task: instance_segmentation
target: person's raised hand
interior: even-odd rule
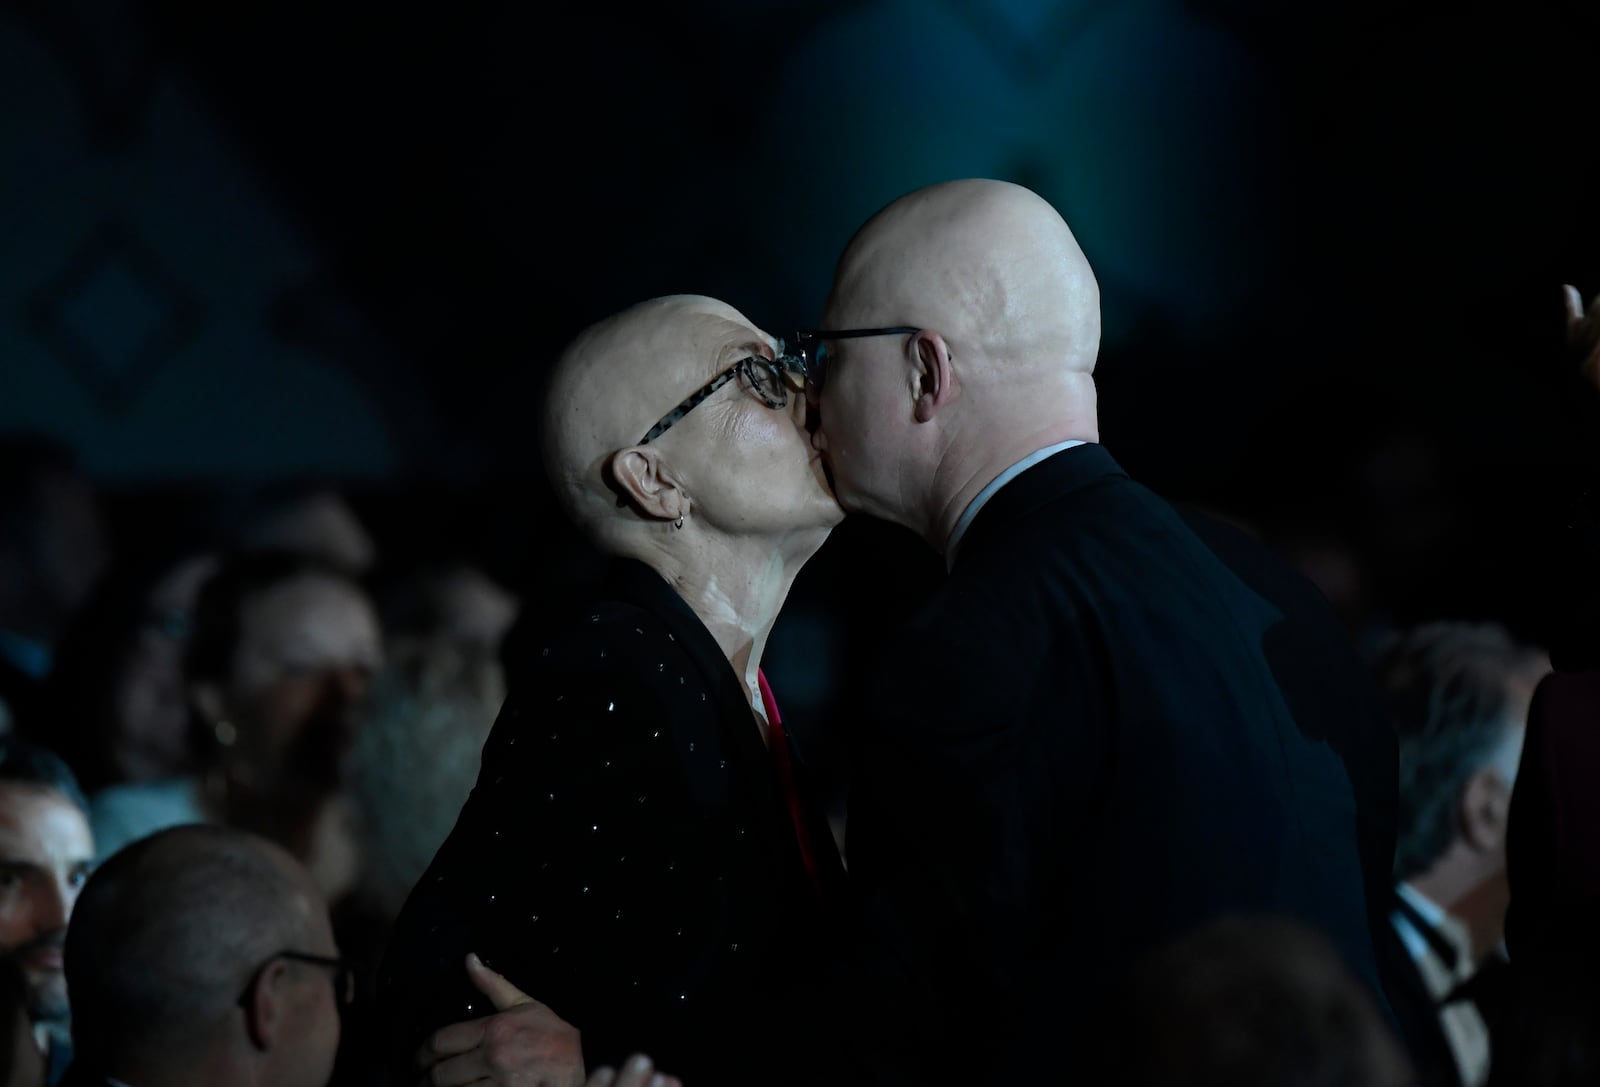
[[[1579,290],[1570,285],[1564,285],[1567,319],[1567,342],[1579,359],[1580,372],[1586,381],[1593,387],[1600,391],[1600,296],[1595,297],[1586,310]]]
[[[474,986],[488,998],[496,1010],[492,1015],[439,1029],[416,1054],[416,1066],[423,1072],[418,1087],[466,1087],[470,1085],[497,1085],[501,1087],[586,1087],[580,1032],[545,1005],[522,992],[506,978],[484,965],[476,954],[467,956],[466,967]]]

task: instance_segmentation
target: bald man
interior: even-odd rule
[[[1277,913],[1305,920],[1329,936],[1355,974],[1381,995],[1373,938],[1380,929],[1394,841],[1395,748],[1370,679],[1324,599],[1244,533],[1186,516],[1129,478],[1099,441],[1094,373],[1101,324],[1097,281],[1065,222],[1037,193],[995,180],[962,180],[921,189],[893,202],[859,229],[840,259],[820,330],[796,335],[810,355],[817,435],[844,507],[907,526],[945,556],[949,577],[875,668],[882,685],[857,722],[864,742],[849,807],[851,877],[864,904],[854,943],[863,975],[852,980],[865,1062],[878,1082],[1013,1082],[1007,1076],[1060,1074],[1090,1031],[1105,993],[1144,949],[1222,914]]]
[[[301,865],[283,849],[241,831],[192,824],[159,832],[116,853],[91,877],[77,903],[66,941],[65,968],[71,1003],[76,1060],[67,1080],[72,1086],[122,1084],[131,1087],[321,1087],[330,1080],[340,1035],[340,1004],[349,997],[349,977],[340,960],[325,902]]]

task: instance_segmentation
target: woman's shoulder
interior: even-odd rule
[[[593,598],[546,617],[522,633],[517,656],[507,664],[517,673],[532,675],[553,670],[561,672],[581,671],[612,672],[626,669],[642,656],[682,653],[682,647],[667,623],[652,611],[636,603],[617,599]]]

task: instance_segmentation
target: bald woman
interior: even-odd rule
[[[482,1018],[495,1010],[502,979],[465,963],[469,951],[560,1018],[581,1027],[582,1062],[613,1067],[638,1050],[695,1087],[733,1082],[749,1054],[766,1053],[795,1026],[780,1010],[801,999],[826,941],[826,919],[844,876],[825,818],[808,797],[804,773],[761,672],[762,651],[794,578],[843,517],[808,435],[802,382],[768,336],[727,304],[700,297],[668,297],[638,305],[578,335],[553,369],[543,409],[544,462],[564,511],[614,563],[598,594],[531,637],[530,670],[514,677],[509,699],[484,750],[480,779],[454,830],[403,908],[379,978],[386,1019],[395,1024],[396,1083],[416,1082],[411,1055],[428,1042],[435,1083],[474,1082],[485,1075]],[[548,1082],[578,1082],[584,1065],[566,1060]],[[460,1019],[465,1028],[429,1036]]]

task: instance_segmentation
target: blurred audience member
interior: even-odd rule
[[[445,639],[401,641],[386,667],[378,673],[345,772],[359,831],[360,878],[335,915],[342,948],[359,969],[361,1000],[346,1021],[346,1041],[335,1083],[377,1083],[382,1032],[393,1028],[373,1015],[375,992],[370,985],[394,919],[455,824],[477,778],[481,753],[504,697],[504,681],[498,657]]]
[[[382,594],[380,609],[386,641],[386,665],[375,681],[372,697],[349,762],[348,777],[366,841],[362,894],[377,916],[391,920],[455,822],[476,777],[482,748],[505,695],[504,669],[498,653],[517,612],[517,598],[471,564],[457,563],[426,568],[404,577]]]
[[[83,796],[65,763],[51,752],[14,740],[0,744],[0,952],[18,962],[26,982],[28,1014],[34,1027],[36,1045],[48,1062],[50,1084],[57,1083],[70,1060],[69,1009],[62,960],[63,944],[74,905],[92,866],[94,850]]]
[[[1130,974],[1113,1013],[1100,1075],[1091,1082],[1137,1087],[1398,1087],[1412,1083],[1404,1055],[1363,985],[1347,970],[1328,938],[1309,926],[1283,918],[1229,918],[1210,922],[1147,954]]]
[[[380,597],[380,609],[392,659],[416,662],[438,658],[440,649],[449,649],[448,657],[498,658],[502,644],[518,615],[519,599],[476,566],[462,562],[428,568],[403,579]]]
[[[326,903],[306,870],[282,849],[252,835],[218,827],[190,826],[169,829],[137,842],[110,859],[87,884],[68,938],[66,953],[77,1055],[70,1080],[72,1084],[127,1084],[136,1087],[319,1087],[329,1082],[340,1037],[340,1010],[351,994],[349,973],[340,959]]]
[[[201,590],[185,664],[190,693],[202,726],[208,730],[217,753],[198,803],[208,820],[257,833],[285,847],[307,867],[324,896],[335,904],[353,888],[358,872],[356,831],[344,793],[344,761],[354,741],[372,676],[383,662],[382,638],[376,613],[361,587],[336,569],[309,559],[276,552],[238,556],[226,562]]]
[[[110,550],[95,491],[81,473],[71,452],[54,440],[40,435],[15,434],[0,436],[0,720],[16,724],[40,712],[41,684],[50,670],[56,641],[70,615],[83,601],[106,562]]]
[[[498,659],[440,644],[424,654],[398,647],[390,664],[380,673],[347,769],[351,791],[364,833],[364,865],[361,892],[378,917],[393,919],[454,825],[478,775],[481,753],[503,699],[504,683]]]
[[[357,830],[344,790],[344,761],[354,741],[373,673],[382,664],[382,641],[376,614],[364,591],[343,572],[311,559],[280,552],[226,557],[199,591],[183,665],[200,772],[184,779],[123,786],[118,795],[119,811],[142,805],[151,818],[140,829],[141,835],[184,823],[218,823],[257,833],[285,847],[308,867],[326,898],[336,903],[354,887],[359,870]]]
[[[101,858],[142,835],[180,820],[192,805],[170,799],[197,770],[190,711],[185,689],[183,659],[200,585],[215,571],[218,559],[209,553],[193,553],[125,566],[103,579],[64,631],[46,693],[47,717],[37,737],[65,758],[90,798],[91,821]],[[164,788],[127,788],[157,783]]]
[[[1544,650],[1517,642],[1503,627],[1493,623],[1434,622],[1396,634],[1383,648],[1376,663],[1379,682],[1400,740],[1400,799],[1393,925],[1411,968],[1404,991],[1390,994],[1422,1083],[1480,1087],[1489,1079],[1492,1037],[1497,1031],[1506,992],[1502,941],[1509,896],[1506,868],[1508,818],[1532,691],[1550,667]]]
[[[334,487],[312,483],[295,483],[268,489],[256,497],[251,509],[244,513],[231,537],[238,550],[252,552],[286,552],[314,559],[357,577],[367,574],[376,559],[376,547],[371,536],[344,496]]]

